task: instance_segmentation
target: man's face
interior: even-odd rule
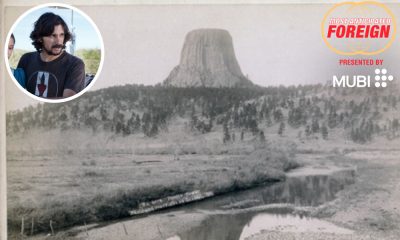
[[[12,54],[14,47],[14,39],[12,38],[10,38],[8,45],[8,58],[10,58]]]
[[[62,53],[64,44],[64,39],[65,35],[62,25],[56,25],[53,32],[50,36],[46,36],[42,38],[43,44],[43,48],[44,52],[50,55],[56,56]]]

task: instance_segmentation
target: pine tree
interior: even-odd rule
[[[308,125],[306,125],[305,130],[306,137],[308,137],[312,134],[311,127]]]
[[[315,133],[319,132],[320,128],[319,123],[317,119],[314,119],[312,122],[312,124],[311,129],[313,133]]]
[[[142,120],[142,128],[143,132],[146,136],[150,136],[151,124],[151,117],[150,113],[146,112],[144,113],[143,114],[141,122]]]
[[[136,119],[134,123],[133,130],[133,132],[136,132],[140,130],[141,124],[140,116],[138,115],[136,115]]]
[[[269,127],[272,125],[272,121],[269,113],[267,113],[265,117],[268,128]]]
[[[400,125],[399,118],[398,120],[397,118],[393,120],[392,123],[392,130],[394,131],[398,131],[400,127]]]
[[[281,136],[283,136],[284,130],[285,130],[285,126],[284,122],[281,122],[278,130],[278,134]]]
[[[325,138],[325,141],[328,137],[328,129],[324,123],[323,126],[321,128],[321,133],[324,140]]]
[[[281,110],[279,109],[277,110],[275,110],[273,116],[274,114],[274,118],[275,122],[278,122],[282,120],[283,118],[283,114]]]
[[[223,143],[229,142],[231,138],[230,135],[229,130],[227,124],[228,123],[224,123],[223,128]]]
[[[153,137],[157,135],[159,131],[158,128],[158,126],[156,122],[153,122],[152,124],[152,128],[151,126],[150,132],[148,136]]]
[[[261,142],[265,142],[266,140],[265,136],[264,131],[260,131],[259,136],[259,138]]]

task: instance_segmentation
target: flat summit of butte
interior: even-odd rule
[[[221,29],[199,29],[189,32],[186,36],[182,51],[179,65],[174,68],[164,82],[165,85],[180,87],[248,87],[253,85],[251,81],[246,78],[241,71],[240,67],[235,56],[232,39],[228,31]]]

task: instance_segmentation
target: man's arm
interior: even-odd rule
[[[64,88],[62,97],[64,98],[72,96],[76,94],[81,91],[84,87],[85,77],[85,66],[82,60],[80,59],[76,59],[73,63],[69,70],[68,74]]]
[[[63,96],[61,97],[66,98],[72,96],[76,94],[76,92],[70,89],[64,89],[63,94]]]
[[[47,99],[61,99],[65,98],[70,97],[76,94],[76,92],[70,89],[64,89],[62,97],[50,97]]]

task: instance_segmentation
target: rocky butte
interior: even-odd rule
[[[181,55],[180,64],[173,69],[164,83],[166,85],[181,87],[248,87],[253,85],[251,81],[246,78],[241,71],[240,67],[235,56],[232,39],[228,31],[221,29],[198,29],[187,33]]]

